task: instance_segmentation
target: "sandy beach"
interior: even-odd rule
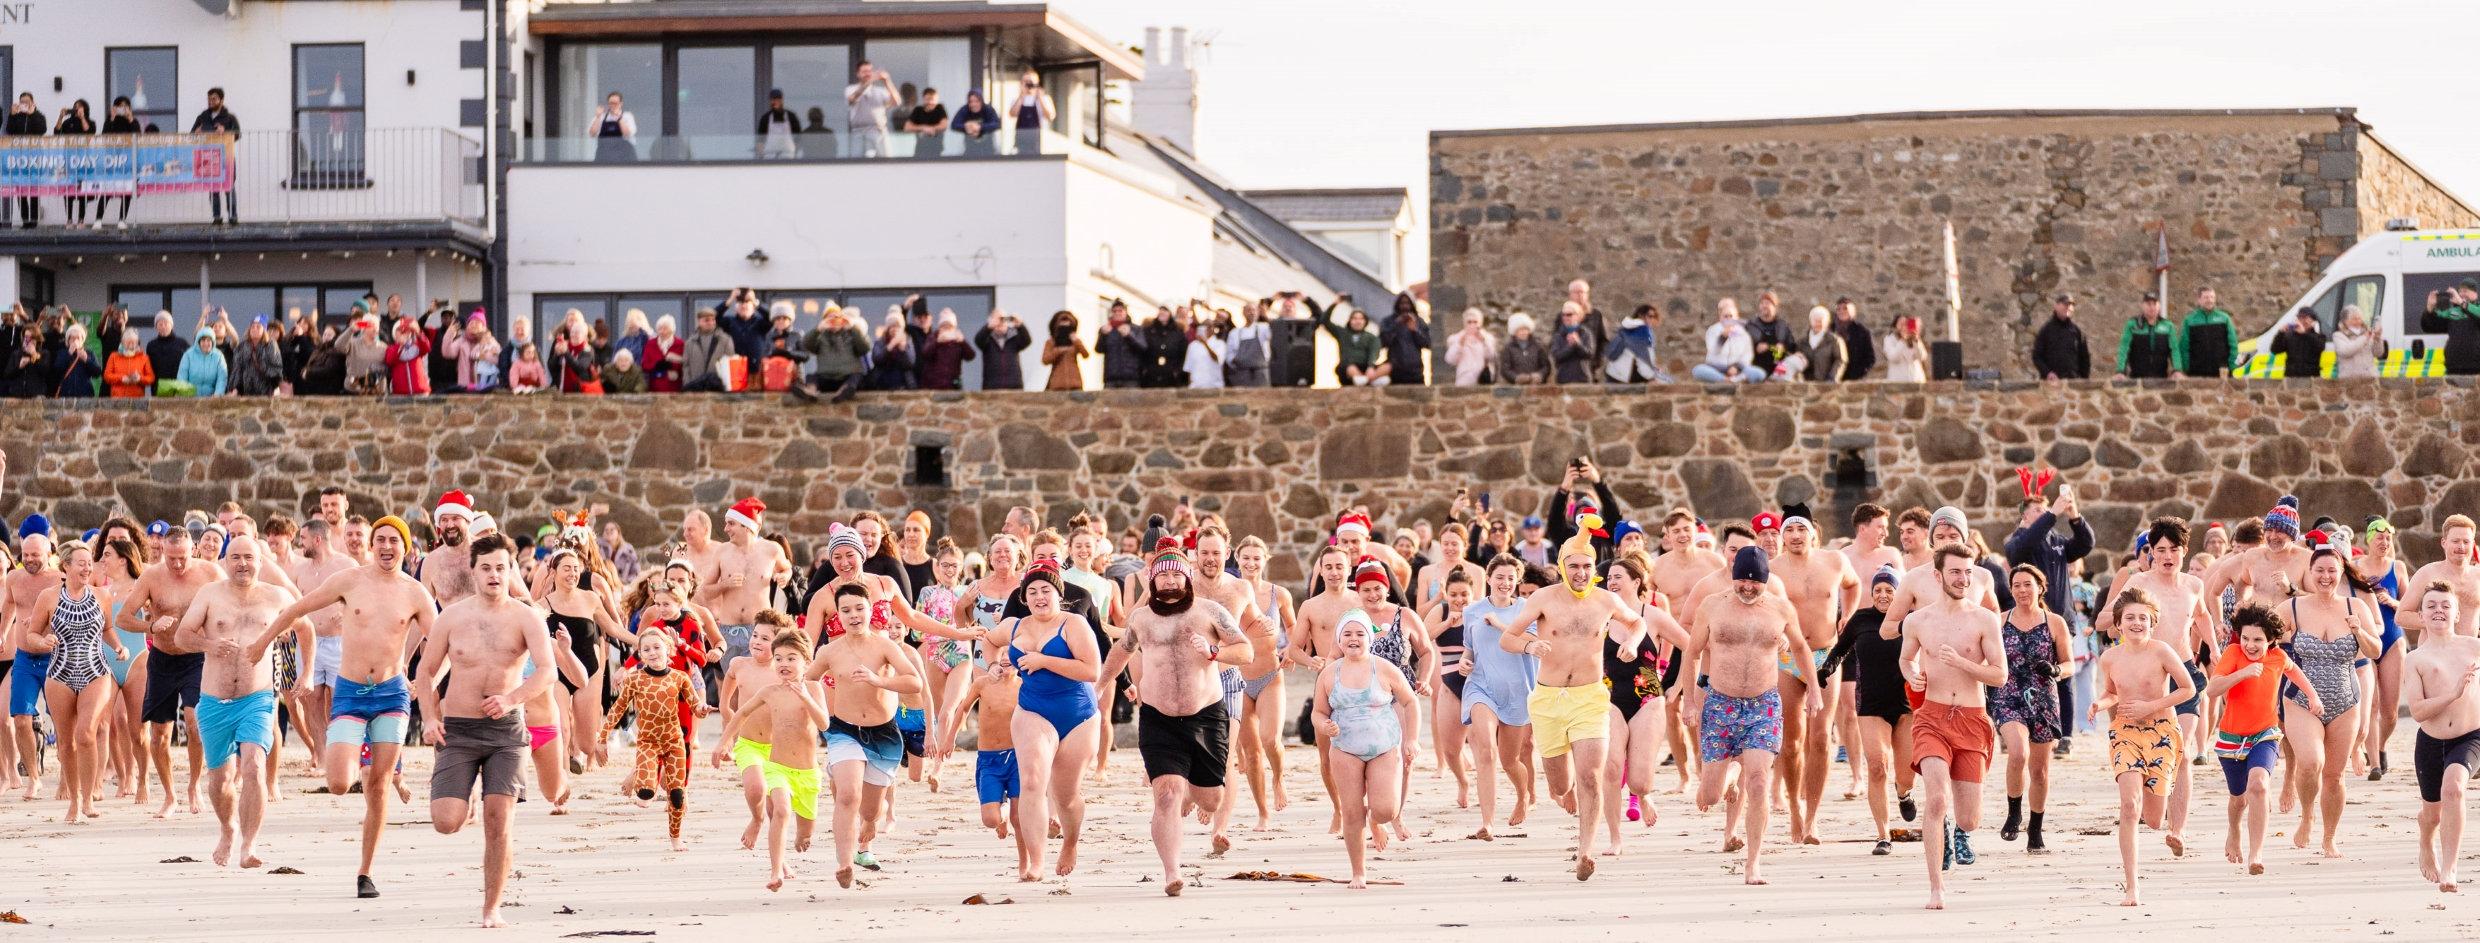
[[[63,826],[57,801],[0,800],[0,829],[15,850],[4,899],[29,925],[0,927],[0,936],[87,940],[306,940],[390,936],[399,938],[748,940],[821,932],[886,941],[1090,939],[1142,932],[1157,940],[1316,934],[1396,940],[1511,940],[1552,928],[1575,939],[1636,938],[1711,931],[1764,940],[1909,940],[1950,933],[2097,939],[2141,931],[2189,940],[2279,929],[2289,938],[2469,939],[2480,932],[2480,898],[2440,894],[2414,870],[2417,803],[2406,724],[2392,754],[2403,765],[2383,783],[2350,782],[2340,861],[2290,847],[2293,821],[2276,816],[2261,878],[2222,859],[2224,793],[2217,769],[2203,767],[2188,856],[2174,861],[2155,833],[2143,837],[2145,907],[2118,907],[2114,793],[2101,768],[2102,742],[2088,735],[2059,767],[2048,813],[2051,853],[2034,857],[1996,834],[2005,807],[1999,769],[1994,768],[1977,864],[1952,871],[1946,913],[1924,913],[1920,845],[1898,844],[1892,857],[1871,857],[1866,802],[1841,799],[1847,774],[1836,766],[1825,800],[1821,847],[1769,846],[1766,888],[1742,885],[1736,857],[1716,853],[1720,812],[1698,816],[1681,796],[1657,791],[1658,824],[1628,823],[1627,851],[1583,885],[1570,876],[1571,825],[1549,804],[1491,844],[1468,840],[1475,814],[1455,808],[1453,781],[1416,771],[1409,819],[1416,838],[1372,859],[1371,879],[1403,883],[1370,888],[1225,880],[1236,871],[1266,870],[1349,876],[1306,747],[1288,750],[1292,806],[1258,833],[1244,804],[1230,854],[1210,859],[1203,829],[1191,824],[1183,861],[1193,887],[1176,901],[1160,893],[1136,751],[1123,748],[1090,801],[1086,851],[1074,879],[1026,886],[1012,881],[1010,846],[977,825],[967,755],[959,754],[944,792],[904,785],[895,828],[876,845],[886,869],[849,892],[834,887],[826,822],[783,893],[765,891],[765,856],[736,847],[745,809],[729,773],[701,767],[692,791],[686,854],[665,851],[662,814],[616,796],[627,753],[615,747],[614,766],[585,776],[571,815],[551,818],[540,799],[519,806],[508,930],[478,931],[480,827],[443,837],[427,826],[427,749],[407,752],[416,805],[396,806],[376,869],[384,898],[352,897],[359,800],[309,794],[311,777],[290,773],[261,839],[267,871],[220,869],[206,863],[214,838],[211,812],[159,821],[124,800],[106,801],[101,822]],[[2465,879],[2480,878],[2480,841],[2466,845]],[[998,906],[961,904],[979,894]]]

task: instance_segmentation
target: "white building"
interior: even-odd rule
[[[61,198],[42,198],[43,226],[0,230],[0,286],[28,302],[65,303],[84,313],[118,302],[144,320],[158,310],[173,310],[187,331],[204,302],[227,308],[235,319],[300,312],[340,316],[365,292],[403,295],[407,310],[418,311],[424,297],[473,302],[482,298],[492,230],[485,155],[485,5],[477,0],[30,0],[22,17],[0,24],[0,92],[31,93],[50,124],[75,101],[86,101],[99,125],[115,97],[128,96],[140,123],[168,132],[188,131],[210,88],[221,88],[241,127],[233,156],[238,225],[212,226],[207,193],[145,194],[130,202],[126,227],[70,228]],[[96,210],[121,218],[117,201]]]
[[[244,127],[236,158],[241,225],[213,227],[204,194],[141,195],[127,230],[60,228],[61,201],[47,198],[45,226],[0,232],[21,296],[91,310],[118,300],[141,315],[166,307],[188,318],[203,296],[241,316],[309,306],[335,314],[363,291],[485,303],[545,327],[574,309],[618,327],[629,311],[687,322],[735,286],[794,303],[805,329],[830,300],[879,317],[910,294],[955,311],[969,334],[1001,307],[1038,326],[1056,309],[1076,312],[1091,332],[1113,298],[1141,309],[1198,299],[1226,307],[1288,289],[1383,310],[1388,262],[1352,258],[1354,243],[1313,240],[1217,177],[1193,155],[1199,94],[1186,30],[1148,34],[1143,53],[1099,37],[1049,4],[851,0],[535,0],[507,5],[509,148],[494,152],[488,5],[477,0],[87,0],[73,13],[38,0],[30,23],[0,25],[0,73],[50,111],[78,96],[100,104],[141,85],[163,131],[186,131],[209,85],[221,85]],[[896,99],[884,156],[867,156],[844,97],[864,60],[889,74]],[[986,138],[904,133],[901,117],[934,90],[951,116],[979,89],[1001,117]],[[1022,135],[1020,75],[1034,73],[1053,117]],[[615,92],[627,117],[622,141],[599,141],[598,111]],[[773,138],[762,132],[772,90],[799,122]]]

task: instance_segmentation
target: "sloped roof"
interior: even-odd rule
[[[1301,189],[1256,189],[1243,191],[1242,195],[1274,215],[1289,222],[1358,222],[1391,223],[1400,216],[1409,200],[1408,191],[1403,188],[1305,188]]]
[[[1233,187],[1178,147],[1153,136],[1122,129],[1112,129],[1112,151],[1126,161],[1155,167],[1177,178],[1220,208],[1216,223],[1218,234],[1238,244],[1228,250],[1220,238],[1216,247],[1217,278],[1222,278],[1221,265],[1227,261],[1239,267],[1245,260],[1234,252],[1241,248],[1276,259],[1315,280],[1329,299],[1338,294],[1351,294],[1357,307],[1384,311],[1393,294],[1377,276],[1296,229]],[[1275,274],[1250,261],[1246,270],[1259,275]],[[1306,291],[1315,286],[1305,285],[1286,286]]]

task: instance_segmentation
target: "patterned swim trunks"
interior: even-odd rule
[[[1781,748],[1782,714],[1780,695],[1777,690],[1768,690],[1756,698],[1743,698],[1720,694],[1708,688],[1701,717],[1700,752],[1704,762],[1719,762],[1750,750],[1779,753]]]

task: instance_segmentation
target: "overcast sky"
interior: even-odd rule
[[[1427,135],[1430,130],[1780,117],[1893,111],[2010,108],[2236,108],[2353,106],[2390,146],[2469,202],[2480,201],[2480,85],[2473,81],[2474,48],[2480,48],[2480,0],[2261,0],[2245,4],[2150,0],[1978,0],[1774,0],[1734,3],[1663,0],[1427,0],[1407,3],[1352,0],[1055,0],[1056,7],[1117,41],[1138,45],[1147,26],[1185,25],[1212,40],[1202,66],[1200,151],[1206,161],[1242,187],[1403,185],[1423,200]]]

